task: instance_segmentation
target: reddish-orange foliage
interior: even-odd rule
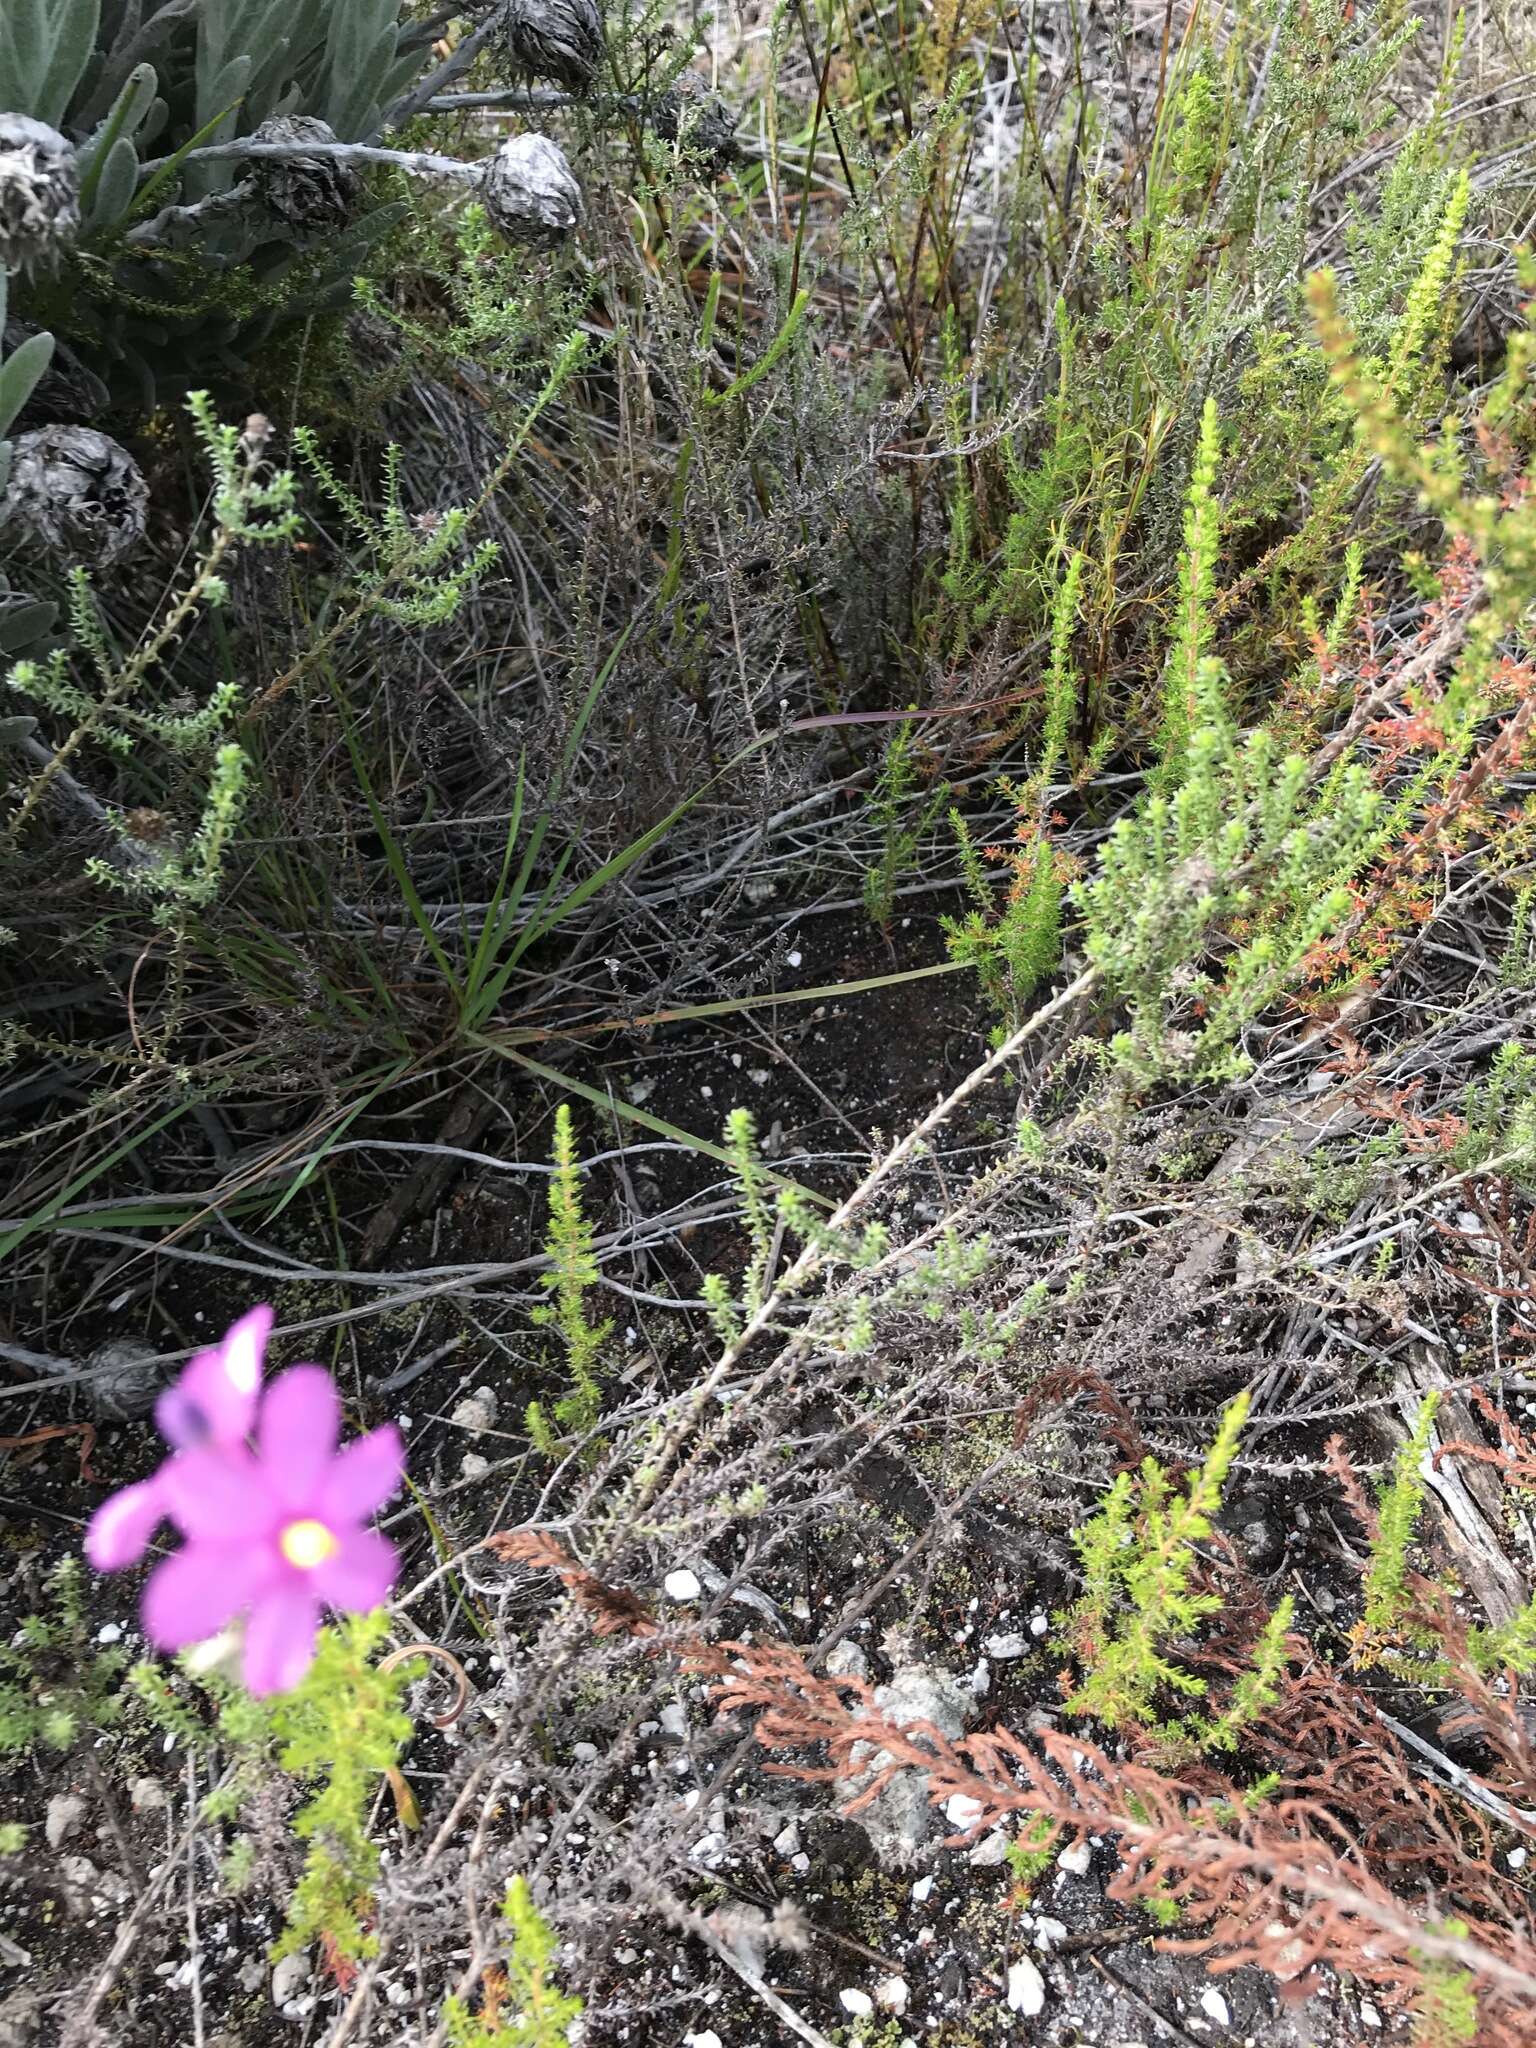
[[[329,1933],[323,1933],[321,1939],[321,1951],[322,1965],[326,1974],[343,1994],[350,1992],[357,1982],[359,1971],[356,1961],[341,1951]]]
[[[1113,1836],[1121,1861],[1107,1895],[1126,1906],[1169,1900],[1178,1908],[1178,1933],[1158,1936],[1159,1947],[1205,1955],[1212,1970],[1257,1963],[1300,1994],[1320,1964],[1348,1970],[1386,2003],[1411,2003],[1427,1959],[1469,1968],[1479,1984],[1480,2041],[1506,2048],[1529,2039],[1536,2016],[1536,1957],[1506,1883],[1483,1871],[1496,1887],[1485,1917],[1468,1908],[1465,1883],[1452,1890],[1465,1936],[1435,1930],[1387,1883],[1408,1876],[1413,1858],[1399,1855],[1386,1827],[1375,1827],[1376,1787],[1368,1799],[1374,1821],[1364,1840],[1353,1822],[1359,1756],[1332,1758],[1303,1790],[1284,1789],[1249,1812],[1241,1791],[1204,1769],[1183,1776],[1112,1757],[1080,1735],[1047,1730],[1027,1739],[1001,1729],[950,1741],[928,1724],[896,1728],[876,1709],[870,1687],[854,1680],[817,1678],[788,1644],[714,1646],[688,1668],[718,1672],[721,1657],[732,1660],[714,1689],[726,1711],[756,1711],[758,1743],[781,1754],[817,1750],[826,1762],[781,1758],[766,1768],[803,1779],[828,1781],[854,1773],[870,1751],[886,1758],[845,1810],[854,1815],[901,1769],[920,1769],[935,1804],[959,1795],[975,1803],[974,1821],[959,1841],[1021,1814],[1046,1820],[1053,1834]],[[1383,1766],[1398,1791],[1418,1789],[1399,1756]],[[1449,1859],[1458,1847],[1447,1829],[1440,1846]],[[1377,1728],[1371,1747],[1387,1747],[1387,1734]]]
[[[1456,1278],[1487,1298],[1508,1303],[1514,1312],[1505,1334],[1505,1342],[1536,1342],[1536,1211],[1523,1201],[1509,1181],[1501,1179],[1490,1184],[1469,1184],[1465,1197],[1481,1228],[1469,1232],[1436,1220],[1435,1227],[1442,1236],[1471,1244],[1491,1243],[1497,1251],[1497,1267],[1504,1284],[1489,1281],[1476,1271],[1452,1268]],[[1488,1408],[1484,1410],[1496,1423],[1503,1441],[1522,1441],[1509,1417]],[[1481,1451],[1468,1448],[1468,1455],[1481,1456]]]
[[[1462,1456],[1494,1466],[1509,1485],[1536,1486],[1536,1448],[1507,1413],[1494,1404],[1483,1389],[1474,1387],[1467,1390],[1468,1398],[1497,1431],[1500,1439],[1498,1448],[1460,1440],[1446,1441],[1434,1455],[1435,1466],[1448,1455]]]
[[[1084,1736],[1047,1729],[1027,1738],[996,1728],[951,1741],[929,1723],[897,1725],[885,1718],[866,1682],[814,1674],[800,1650],[782,1641],[709,1643],[695,1632],[673,1639],[687,1672],[707,1677],[722,1711],[751,1714],[769,1772],[818,1783],[863,1776],[845,1811],[856,1816],[899,1771],[920,1770],[935,1805],[959,1795],[974,1804],[960,1842],[1020,1814],[1046,1823],[1050,1843],[1063,1835],[1111,1837],[1120,1859],[1107,1895],[1121,1905],[1172,1905],[1179,1931],[1158,1936],[1162,1948],[1203,1955],[1213,1971],[1257,1963],[1299,1997],[1321,1965],[1347,1970],[1386,2005],[1413,2006],[1430,1964],[1470,1971],[1478,1997],[1479,2041],[1486,2048],[1522,2048],[1536,2026],[1536,1956],[1520,1892],[1491,1863],[1489,1832],[1480,1815],[1416,1777],[1363,1694],[1322,1669],[1304,1668],[1262,1730],[1261,1742],[1278,1768],[1279,1788],[1250,1809],[1241,1790],[1202,1764],[1178,1773],[1110,1756]],[[491,1539],[497,1552],[555,1572],[604,1630],[654,1638],[659,1627],[635,1595],[603,1585],[548,1535],[525,1530]],[[1507,1715],[1507,1706],[1485,1686],[1472,1711]],[[1370,1510],[1346,1464],[1350,1489]]]
[[[638,1639],[659,1635],[661,1626],[637,1595],[612,1587],[578,1564],[557,1540],[538,1530],[497,1532],[485,1540],[483,1547],[504,1559],[555,1572],[592,1619],[596,1635],[624,1634]]]
[[[1303,963],[1304,978],[1314,986],[1351,982],[1382,967],[1392,955],[1397,935],[1407,926],[1429,922],[1436,910],[1436,885],[1446,853],[1460,849],[1474,835],[1495,829],[1488,805],[1494,785],[1519,770],[1536,722],[1536,666],[1506,655],[1488,673],[1489,711],[1510,705],[1497,729],[1436,797],[1425,803],[1417,825],[1382,857],[1371,874],[1353,888],[1354,908],[1339,929],[1312,948]],[[1415,637],[1381,659],[1374,614],[1366,606],[1357,632],[1364,651],[1354,661],[1358,683],[1389,708],[1362,728],[1376,746],[1371,771],[1381,784],[1432,759],[1445,742],[1440,679],[1424,658],[1438,637],[1475,606],[1484,574],[1471,541],[1463,536],[1452,541],[1438,571],[1439,593],[1425,606]],[[1400,696],[1391,686],[1399,674],[1404,680]],[[1505,493],[1523,494],[1522,479]]]

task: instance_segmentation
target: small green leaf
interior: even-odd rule
[[[31,335],[0,365],[0,434],[4,434],[21,412],[52,359],[55,344],[52,334],[44,332]]]

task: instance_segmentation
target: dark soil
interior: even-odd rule
[[[699,1880],[718,1905],[795,1903],[811,1937],[803,1951],[772,1951],[766,1980],[828,2040],[892,2048],[907,2039],[958,2048],[1006,2040],[1069,2048],[1242,2041],[1249,2048],[1325,2048],[1370,2039],[1375,2013],[1337,1984],[1293,2012],[1258,1972],[1211,1976],[1201,1962],[1154,1952],[1149,1922],[1106,1901],[1109,1849],[1049,1871],[1026,1897],[986,1843],[944,1848],[944,1822],[907,1872],[881,1871],[862,1826],[839,1818],[831,1790],[761,1777],[748,1821],[699,1854]],[[934,978],[631,1035],[603,1050],[551,1047],[548,1062],[667,1123],[712,1137],[733,1104],[752,1108],[769,1164],[827,1195],[847,1186],[872,1147],[895,1137],[976,1063],[987,1028],[968,976]],[[29,1828],[27,1853],[0,1862],[0,2048],[46,2048],[61,2039],[72,1992],[99,1971],[147,1873],[182,1848],[186,1801],[196,1792],[198,1763],[132,1711],[66,1756],[24,1755],[0,1784],[0,1816]],[[553,1390],[536,1340],[489,1350],[449,1289],[386,1317],[332,1326],[316,1349],[337,1367],[359,1428],[393,1414],[408,1434],[413,1470],[451,1541],[471,1541],[504,1518],[522,1466],[522,1408]],[[181,1884],[144,1922],[106,2010],[106,2038],[132,2048],[194,2038],[213,2048],[319,2041],[346,1989],[317,1966],[283,1979],[278,2006],[267,1952],[282,1920],[267,1891],[221,1894],[202,1841]],[[721,1168],[681,1149],[639,1150],[648,1134],[584,1111],[584,1153],[631,1148],[588,1175],[587,1206],[599,1231],[683,1215],[621,1275],[643,1300],[615,1298],[630,1383],[686,1383],[698,1355],[660,1299],[694,1293],[701,1270],[741,1259],[735,1225],[686,1217],[720,1188]],[[42,1583],[106,1490],[143,1474],[158,1456],[150,1424],[100,1421],[78,1383],[35,1393],[5,1455],[2,1608],[8,1630],[43,1601]],[[1071,1592],[1066,1571],[1012,1556],[1006,1516],[974,1555],[948,1563],[954,1593],[930,1602],[934,1633],[903,1650],[974,1685],[974,1724],[1024,1726],[1062,1703],[1046,1622]],[[28,1338],[72,1357],[129,1335],[177,1348],[219,1330],[250,1298],[237,1274],[165,1258],[150,1272],[120,1247],[84,1249]],[[674,1980],[709,1981],[712,1959],[684,1936],[671,1948],[634,1937],[612,1943],[613,2009],[634,2017],[592,2030],[589,2041],[773,2043],[793,2040],[732,1977],[679,2001]],[[543,1182],[468,1163],[407,1219],[373,1265],[378,1275],[529,1258],[541,1243]],[[1350,1619],[1352,1559],[1301,1481],[1248,1490],[1223,1517],[1235,1551],[1271,1598],[1295,1589],[1324,1626]],[[866,1565],[892,1555],[915,1513],[902,1472],[869,1461],[858,1512],[772,1579],[786,1633],[807,1645]],[[856,918],[814,919],[789,947],[784,991],[926,965],[940,951],[933,919],[912,917],[883,942]],[[301,1202],[263,1229],[263,1243],[316,1266],[334,1266],[394,1189],[364,1165],[333,1176],[338,1232],[328,1243]],[[468,1149],[510,1159],[545,1156],[549,1101],[501,1069],[493,1112]],[[704,1696],[695,1689],[678,1729],[655,1728],[638,1766],[702,1785],[709,1769]],[[90,1583],[86,1638],[139,1651],[132,1581]],[[359,1298],[360,1287],[300,1277],[271,1290],[284,1324],[325,1316]],[[893,1591],[855,1629],[873,1679],[888,1677],[907,1609]],[[378,1987],[406,2042],[431,2032],[412,1971],[397,1959]],[[409,1773],[422,1803],[473,1727],[473,1707],[461,1730],[415,1745]],[[984,1159],[1010,1103],[982,1096],[946,1157]],[[495,1425],[473,1428],[454,1412],[466,1395],[488,1384],[499,1401]],[[56,1846],[45,1842],[44,1819],[62,1797],[81,1804]],[[419,1519],[407,1508],[393,1518],[430,1567]],[[389,1846],[397,1825],[381,1799],[379,1840]],[[187,1240],[215,1251],[226,1241],[211,1229]]]

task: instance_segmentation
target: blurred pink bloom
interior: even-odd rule
[[[219,1344],[194,1356],[176,1386],[165,1389],[155,1407],[157,1426],[175,1451],[210,1445],[231,1449],[243,1447],[254,1425],[259,1398],[265,1349],[274,1318],[272,1308],[260,1304],[238,1320]],[[159,1525],[171,1514],[165,1482],[172,1459],[147,1480],[120,1490],[100,1506],[85,1533],[86,1558],[100,1571],[113,1571],[136,1563],[143,1557]]]
[[[386,1598],[395,1575],[395,1551],[366,1521],[398,1487],[404,1468],[403,1446],[394,1425],[384,1426],[338,1450],[339,1399],[329,1375],[317,1365],[300,1365],[282,1374],[262,1392],[260,1371],[273,1313],[263,1306],[240,1318],[219,1346],[198,1355],[157,1406],[157,1420],[174,1453],[151,1478],[111,1496],[98,1510],[86,1534],[86,1556],[101,1571],[137,1563],[163,1519],[172,1521],[188,1539],[184,1548],[155,1567],[143,1591],[142,1616],[147,1635],[162,1650],[176,1650],[212,1635],[245,1610],[244,1681],[254,1694],[284,1691],[299,1681],[310,1662],[323,1607],[365,1612]]]

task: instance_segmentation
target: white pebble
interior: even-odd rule
[[[49,1846],[56,1849],[66,1840],[79,1832],[86,1812],[86,1801],[76,1793],[60,1793],[50,1798],[45,1809],[44,1833]]]
[[[850,2015],[857,2017],[866,2017],[872,2015],[875,2006],[869,1995],[860,1989],[851,1987],[842,1989],[839,1994],[839,2002]]]
[[[945,1814],[956,1829],[969,1828],[980,1818],[985,1810],[981,1802],[968,1795],[957,1793],[950,1796],[945,1803]]]
[[[683,2036],[685,2048],[724,2048],[720,2037],[712,2028],[696,2033],[688,2033]]]
[[[1088,1843],[1080,1841],[1062,1852],[1056,1859],[1058,1868],[1075,1875],[1087,1875],[1091,1861],[1091,1851]]]
[[[1040,1915],[1035,1920],[1033,1937],[1034,1945],[1046,1953],[1066,1940],[1068,1931],[1064,1923],[1050,1916]]]
[[[905,2012],[910,1997],[909,1986],[902,1976],[892,1976],[880,1980],[875,1989],[875,2001],[881,2008],[899,2015]]]
[[[664,1590],[668,1597],[676,1601],[685,1602],[697,1600],[702,1592],[701,1582],[693,1571],[683,1568],[668,1573],[664,1581]]]
[[[1049,1617],[1044,1613],[1037,1613],[1030,1618],[1029,1626],[1032,1635],[1040,1637],[1046,1634],[1049,1628]]]
[[[1381,2016],[1377,2008],[1368,2001],[1362,2001],[1360,2007],[1360,2017],[1363,2025],[1373,2028],[1380,2028],[1382,2024]]]
[[[773,1847],[777,1853],[787,1859],[792,1858],[800,1853],[802,1844],[798,1826],[792,1821],[777,1835],[773,1838]]]
[[[915,1903],[925,1903],[933,1891],[935,1880],[932,1875],[927,1875],[914,1882],[911,1888],[911,1897]]]
[[[1208,2018],[1221,2026],[1226,2027],[1230,2025],[1230,2010],[1227,2002],[1222,1994],[1213,1988],[1207,1988],[1201,1992],[1200,2002],[1201,2008]]]
[[[475,1434],[482,1433],[495,1427],[499,1410],[499,1401],[494,1390],[486,1386],[476,1389],[457,1403],[450,1415],[450,1422],[454,1426]]]
[[[104,1625],[98,1632],[96,1640],[101,1644],[112,1644],[121,1640],[123,1633],[122,1626],[114,1622]]]
[[[1028,1640],[1022,1633],[1011,1632],[989,1635],[983,1639],[983,1648],[988,1656],[997,1661],[1006,1661],[1024,1656],[1029,1648]]]
[[[786,957],[787,963],[791,968],[798,968],[803,962],[803,953],[797,949],[788,953]]]
[[[987,1868],[1000,1866],[1006,1861],[1009,1841],[1006,1831],[998,1830],[986,1836],[971,1849],[967,1861],[972,1867]]]
[[[1528,1852],[1524,1847],[1517,1847],[1510,1850],[1507,1854],[1508,1867],[1513,1871],[1517,1871],[1523,1868],[1527,1860]]]
[[[287,1955],[274,1966],[271,1978],[271,1997],[273,2004],[281,2008],[293,2000],[308,1982],[311,1975],[311,1963],[307,1950]]]
[[[1028,1959],[1021,1958],[1010,1966],[1007,1973],[1007,2003],[1010,2009],[1028,2016],[1038,2015],[1043,2009],[1045,2001],[1045,1984],[1040,1972]]]

